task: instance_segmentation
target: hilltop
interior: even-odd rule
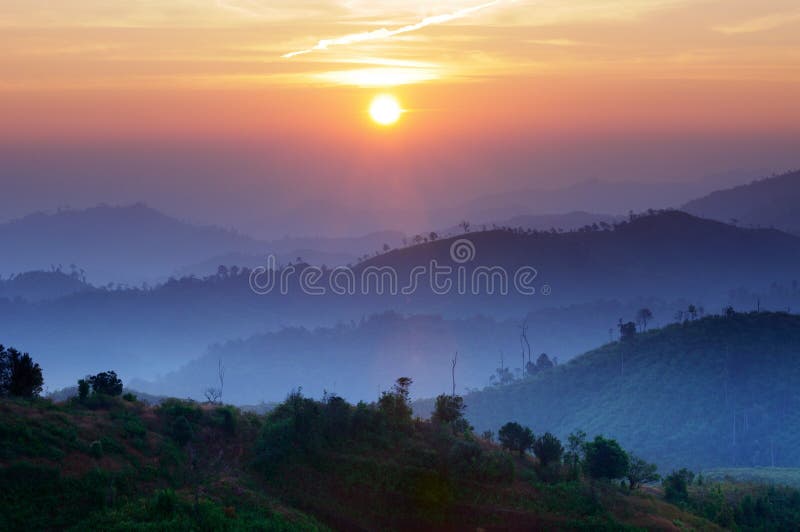
[[[507,419],[514,419],[563,437],[580,428],[590,434],[613,434],[627,448],[665,468],[681,466],[700,468],[743,466],[797,467],[800,463],[800,395],[796,386],[800,379],[800,315],[761,312],[708,317],[674,324],[600,347],[548,371],[510,385],[485,389],[465,396],[468,418],[479,429],[495,429]]]
[[[748,184],[713,192],[685,204],[681,209],[695,215],[746,226],[765,227],[772,227],[795,234],[800,234],[800,212],[797,207],[800,202],[800,171],[793,171],[759,180]]]

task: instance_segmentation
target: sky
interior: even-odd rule
[[[654,181],[695,179],[728,171],[783,170],[800,166],[800,7],[795,0],[544,0],[540,1],[254,0],[62,0],[0,0],[0,220],[58,206],[143,201],[183,218],[245,228],[307,214],[309,203],[387,212],[386,226],[402,224],[404,219],[488,193],[521,188],[555,188],[588,179]],[[392,94],[405,110],[397,124],[387,127],[373,123],[367,109],[377,94]]]

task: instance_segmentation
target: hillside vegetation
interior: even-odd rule
[[[454,424],[411,420],[407,401],[396,391],[384,393],[376,404],[352,406],[332,395],[319,402],[295,393],[267,416],[244,413],[230,407],[169,400],[156,407],[145,406],[129,395],[124,399],[96,394],[58,404],[43,400],[4,399],[0,404],[0,530],[90,529],[117,530],[370,530],[443,530],[481,527],[487,530],[574,529],[676,529],[683,527],[713,529],[711,524],[661,500],[660,496],[622,489],[610,481],[582,479],[565,466],[543,467],[529,456],[514,455]]]
[[[591,434],[612,434],[627,448],[665,468],[683,466],[698,468],[741,466],[797,467],[800,463],[800,325],[800,316],[783,313],[731,313],[686,321],[610,343],[551,370],[510,385],[491,388],[465,396],[468,418],[479,429],[495,429],[509,418],[564,436],[579,428]]]

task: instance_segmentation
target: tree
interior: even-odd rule
[[[459,223],[459,227],[462,229],[464,233],[468,233],[471,225],[469,221],[465,220],[463,220],[463,221]]]
[[[535,437],[530,428],[521,426],[518,422],[508,422],[499,429],[498,434],[498,438],[503,448],[512,451],[518,451],[521,456],[532,447]]]
[[[542,371],[546,370],[551,369],[555,366],[554,362],[550,359],[546,353],[541,353],[536,361],[536,371]]]
[[[602,436],[596,436],[594,440],[585,444],[584,448],[586,469],[589,475],[594,478],[614,479],[626,477],[629,467],[629,457],[621,447],[616,440],[603,438]]]
[[[581,430],[576,431],[576,432],[569,434],[567,442],[567,451],[565,455],[565,460],[571,467],[576,477],[582,460],[584,460],[586,441],[586,433]]]
[[[688,502],[688,487],[694,479],[694,473],[684,468],[678,471],[674,471],[664,479],[662,483],[664,490],[665,498],[669,501],[675,503],[684,502]]]
[[[648,322],[653,319],[653,314],[651,310],[647,308],[642,308],[637,312],[636,316],[636,320],[639,325],[643,331],[646,331]]]
[[[564,449],[559,439],[552,434],[548,432],[536,440],[533,445],[533,451],[535,455],[539,460],[542,466],[546,466],[552,463],[559,463],[563,454]]]
[[[0,396],[9,396],[30,398],[38,396],[42,392],[43,380],[42,371],[39,365],[35,363],[28,353],[22,353],[13,348],[6,348],[0,344]]]
[[[85,401],[87,398],[90,390],[90,386],[89,382],[85,379],[78,379],[78,397],[81,402]]]
[[[661,477],[657,473],[657,465],[649,463],[642,459],[632,454],[629,457],[629,467],[627,477],[629,482],[629,486],[631,490],[638,488],[643,483],[657,482]]]
[[[464,416],[464,411],[466,407],[462,396],[442,394],[436,398],[434,411],[431,417],[431,421],[436,424],[445,424],[449,425],[454,433],[461,432],[465,432],[472,429]]]
[[[410,377],[399,377],[395,383],[391,391],[383,392],[378,401],[378,408],[392,427],[396,429],[409,425],[412,417],[412,410],[410,402],[410,387],[413,381]]]
[[[225,366],[223,365],[221,360],[218,360],[218,367],[217,378],[218,376],[219,387],[210,387],[205,390],[204,394],[208,403],[213,404],[221,404],[224,388]]]
[[[691,321],[697,318],[698,311],[696,306],[692,304],[690,304],[687,309],[687,312],[690,317]]]
[[[111,396],[117,396],[121,395],[123,388],[123,383],[117,376],[116,372],[112,370],[106,372],[102,372],[95,375],[87,377],[87,380],[91,386],[94,393],[99,394],[103,394]]]

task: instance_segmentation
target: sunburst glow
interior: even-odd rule
[[[371,118],[377,123],[384,126],[388,126],[397,122],[404,112],[396,98],[390,95],[379,95],[372,100],[369,111]]]

